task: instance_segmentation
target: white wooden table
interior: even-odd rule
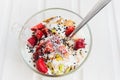
[[[18,24],[23,25],[24,23],[30,16],[39,11],[46,8],[55,7],[65,8],[73,11],[80,14],[83,18],[87,13],[93,6],[98,0],[0,0],[0,80],[40,80],[37,74],[36,74],[25,65],[21,57],[20,58],[20,53],[18,45],[18,41],[17,34],[18,36],[18,31],[21,26],[18,26],[14,28],[13,24]],[[90,57],[84,66],[79,75],[74,74],[74,75],[66,79],[67,80],[70,78],[74,80],[120,80],[120,30],[120,25],[119,20],[120,22],[120,8],[119,10],[120,4],[120,0],[114,0],[107,6],[98,14],[88,23],[91,29],[93,37],[93,45]],[[19,28],[16,30],[14,29]]]

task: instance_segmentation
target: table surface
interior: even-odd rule
[[[24,23],[30,16],[39,11],[46,8],[56,7],[65,8],[73,11],[79,14],[83,17],[87,14],[87,13],[94,5],[98,0],[0,0],[0,56],[0,80],[37,80],[36,76],[38,75],[35,73],[26,66],[21,57],[18,45],[18,34],[19,30]],[[120,43],[120,27],[119,29],[120,23],[119,24],[120,18],[120,11],[119,6],[120,0],[114,0],[108,5],[99,13],[88,23],[91,29],[93,38],[93,44],[91,54],[84,66],[81,70],[79,75],[74,74],[74,75],[70,77],[68,78],[72,78],[72,80],[120,80],[120,49],[119,51]]]

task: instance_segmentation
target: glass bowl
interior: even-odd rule
[[[31,61],[31,54],[28,53],[26,49],[26,43],[27,39],[31,36],[31,32],[30,28],[35,25],[41,22],[45,19],[49,18],[53,16],[61,16],[66,19],[69,19],[75,21],[76,25],[77,25],[82,21],[82,17],[78,14],[72,11],[66,9],[58,8],[51,8],[43,10],[39,12],[38,12],[32,16],[26,21],[21,30],[19,36],[19,42],[22,56],[25,62],[28,66],[30,68],[34,71],[43,76],[53,77],[57,77],[69,74],[75,71],[80,69],[83,64],[87,59],[90,53],[92,44],[92,37],[90,29],[88,26],[89,25],[85,25],[76,35],[78,37],[86,38],[85,39],[86,44],[87,42],[86,48],[86,52],[87,50],[86,56],[83,60],[79,66],[79,67],[72,71],[71,71],[68,73],[60,75],[49,75],[40,73],[33,65],[33,63]]]

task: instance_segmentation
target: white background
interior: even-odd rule
[[[20,53],[18,45],[18,38],[17,38],[19,30],[22,27],[18,25],[23,25],[24,23],[30,16],[39,11],[46,8],[55,7],[65,8],[73,11],[80,14],[83,18],[87,13],[93,6],[98,0],[0,0],[0,80],[38,80],[34,78],[36,78],[36,74],[25,65],[20,55]],[[93,45],[92,49],[91,54],[83,68],[80,73],[80,75],[74,75],[73,80],[120,80],[120,30],[120,4],[120,0],[112,0],[112,2],[108,5],[99,13],[88,23],[91,29],[93,38]]]

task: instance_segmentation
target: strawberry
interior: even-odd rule
[[[75,42],[75,44],[74,49],[77,50],[80,48],[85,48],[85,40],[83,39],[77,39]]]
[[[43,58],[39,58],[36,62],[36,67],[39,71],[43,73],[47,73],[48,69],[46,63],[45,63]]]
[[[36,47],[36,52],[40,52],[41,46],[42,45]]]
[[[36,62],[39,58],[39,54],[40,53],[36,52],[34,53],[33,54],[33,61]]]
[[[43,32],[41,30],[37,30],[35,34],[35,36],[38,38],[36,39],[41,39],[43,35]]]
[[[34,36],[30,37],[27,41],[28,41],[28,46],[30,47],[34,47],[35,46],[37,42],[37,38]]]
[[[38,24],[30,29],[33,31],[39,30],[44,28],[46,28],[44,27],[46,26],[41,23]]]
[[[65,31],[65,35],[68,36],[74,31],[75,27],[74,26],[71,26],[67,27]]]
[[[44,40],[40,40],[40,41],[36,48],[36,52],[40,52],[39,51],[45,43],[45,41]]]
[[[51,42],[49,39],[46,43],[44,51],[45,53],[49,52],[53,52],[54,51],[52,42]]]
[[[48,29],[46,28],[44,28],[41,30],[45,36],[46,38],[48,35]]]
[[[62,53],[64,54],[68,52],[67,51],[64,45],[62,45],[58,47],[58,50]]]
[[[38,53],[40,54],[38,55],[43,55],[43,49],[42,49],[45,44],[45,41],[41,40],[40,39],[40,43],[36,46],[36,50],[34,50]]]

